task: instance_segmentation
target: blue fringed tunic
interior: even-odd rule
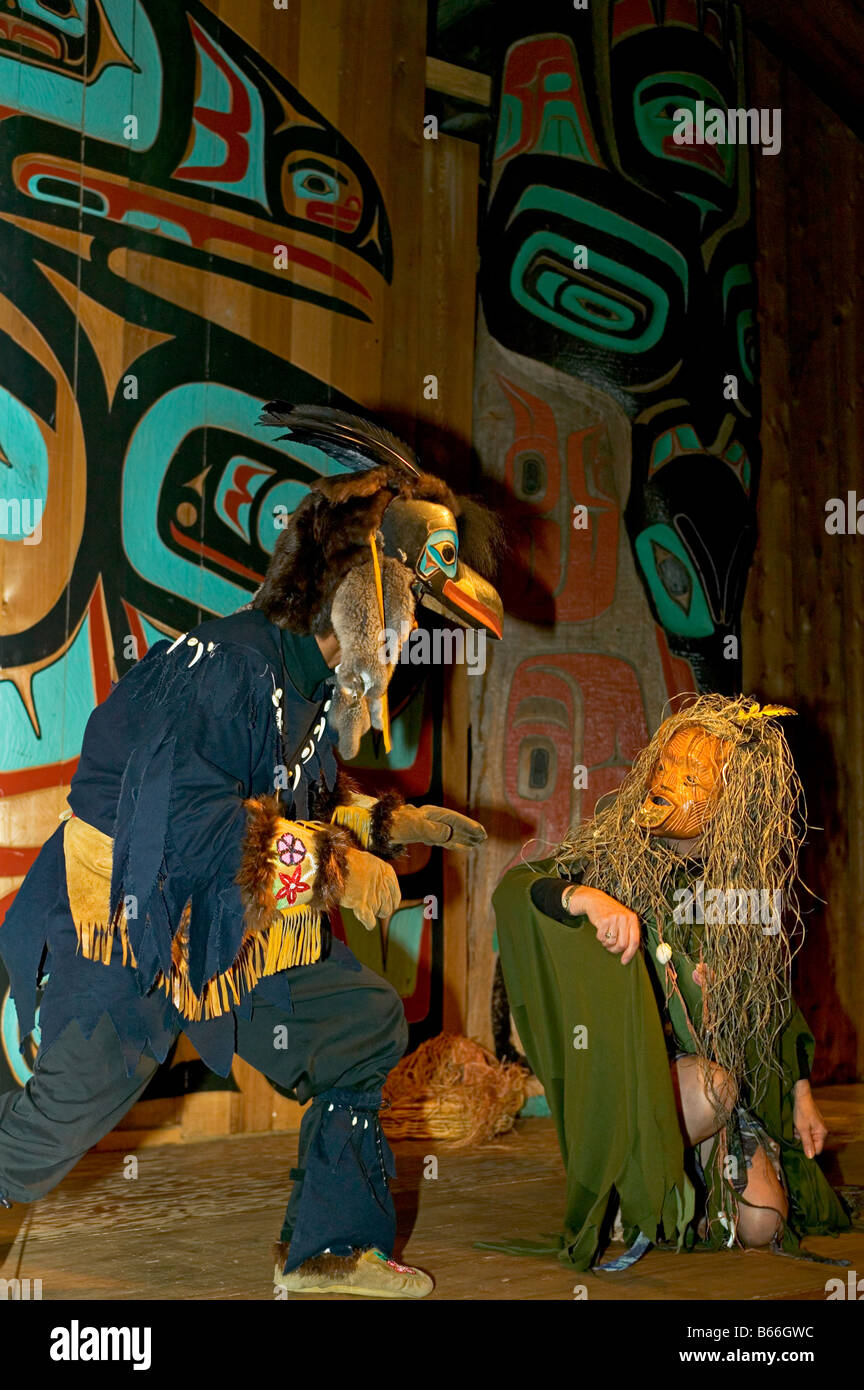
[[[74,1018],[88,1038],[104,1012],[110,1017],[121,1044],[130,1075],[146,1047],[161,1061],[181,1028],[213,1071],[228,1076],[234,1053],[235,1012],[248,1017],[249,998],[219,1017],[193,1022],[181,1017],[155,979],[171,971],[173,941],[189,903],[189,985],[197,995],[213,976],[231,968],[239,952],[246,925],[237,883],[246,821],[244,799],[273,792],[282,766],[286,818],[307,817],[311,785],[335,786],[334,736],[325,717],[333,680],[314,638],[282,632],[255,609],[203,623],[174,644],[158,641],[91,714],[68,801],[74,813],[114,839],[111,905],[135,903],[126,925],[136,967],[122,964],[119,938],[108,966],[81,956],[66,887],[62,824],[46,842],[20,889],[0,931],[0,950],[9,973],[23,1041],[34,1028],[38,983],[51,977],[38,1013],[43,1051]],[[259,981],[258,994],[290,1008],[286,973]],[[280,735],[277,713],[281,708],[284,732]]]

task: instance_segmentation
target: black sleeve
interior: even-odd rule
[[[561,900],[563,891],[568,885],[569,880],[556,877],[539,876],[532,882],[530,893],[532,901],[539,911],[559,922],[570,925],[580,925],[580,919],[571,915],[563,905]]]

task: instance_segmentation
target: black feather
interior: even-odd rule
[[[410,447],[392,433],[371,420],[327,407],[308,405],[294,405],[278,400],[266,404],[258,424],[287,428],[290,432],[277,438],[290,439],[316,447],[350,471],[359,472],[382,466],[398,467],[412,477],[421,475],[417,459]]]

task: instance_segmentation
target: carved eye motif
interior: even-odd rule
[[[300,199],[313,199],[317,201],[338,201],[340,194],[339,184],[336,175],[322,168],[300,166],[292,169],[292,185],[295,195]]]
[[[335,191],[331,182],[326,179],[320,174],[312,172],[301,179],[299,187],[302,191],[314,196],[319,196],[331,194]]]
[[[452,528],[442,527],[433,531],[429,536],[417,566],[418,571],[422,578],[430,578],[437,572],[442,572],[450,578],[456,578],[458,551],[458,535]]]

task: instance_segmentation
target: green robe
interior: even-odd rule
[[[508,871],[493,896],[502,966],[513,1016],[528,1060],[542,1082],[555,1123],[566,1171],[566,1209],[563,1236],[556,1244],[560,1259],[580,1270],[589,1267],[596,1256],[613,1188],[620,1198],[622,1223],[628,1240],[639,1230],[652,1239],[693,1243],[694,1190],[684,1170],[684,1142],[679,1125],[663,1028],[654,989],[642,953],[626,966],[599,945],[588,917],[574,918],[571,927],[541,913],[529,897],[535,874],[554,874],[552,861]],[[815,1161],[806,1159],[792,1132],[792,1089],[801,1058],[812,1059],[813,1039],[796,1007],[780,1039],[784,1075],[774,1077],[754,1113],[769,1134],[778,1140],[791,1199],[785,1246],[795,1248],[799,1234],[835,1232],[850,1226],[849,1218]],[[688,1009],[697,1005],[699,989],[691,980],[694,962],[672,956]],[[696,1052],[680,1007],[675,1000],[669,1014],[680,1052]],[[649,922],[645,952],[661,978],[665,974],[655,959],[657,928]]]
[[[799,1237],[808,1234],[833,1234],[850,1227],[850,1218],[816,1162],[805,1155],[793,1129],[793,1089],[797,1080],[811,1074],[815,1048],[813,1037],[798,1006],[793,1002],[775,1045],[779,1068],[762,1077],[754,1093],[743,1098],[747,1108],[778,1146],[789,1202],[789,1213],[782,1246],[791,1253],[799,1246]],[[678,1050],[696,1056],[698,1049],[687,1023],[687,1015],[697,1018],[702,1007],[702,992],[691,976],[699,961],[699,944],[703,929],[697,924],[691,928],[689,951],[673,950],[671,961],[677,976],[677,984],[687,1011],[673,992],[666,1007]],[[645,957],[650,963],[661,992],[665,993],[665,967],[655,959],[659,938],[655,921],[650,917],[645,924]],[[747,1048],[746,1076],[757,1076],[758,1058],[754,1041]],[[680,878],[679,887],[686,883],[686,878]]]

